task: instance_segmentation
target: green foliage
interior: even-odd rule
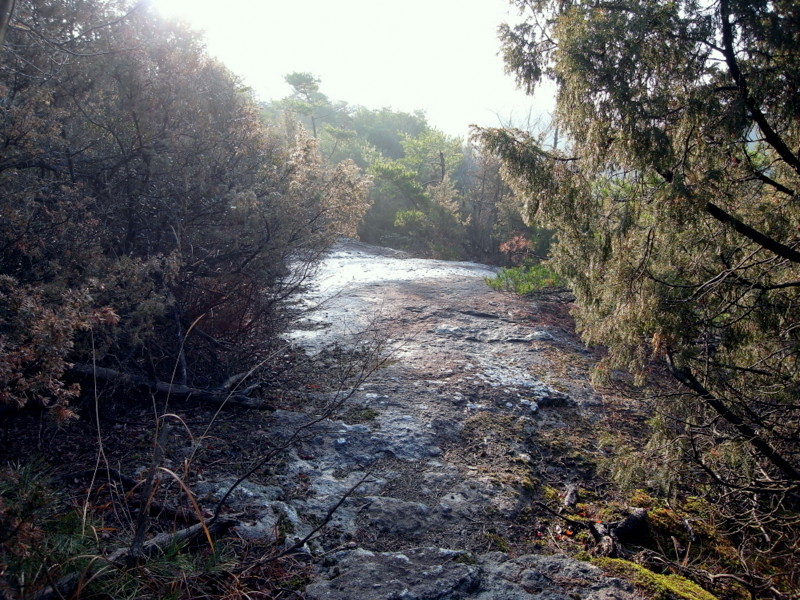
[[[565,281],[545,263],[540,263],[528,266],[511,267],[501,268],[494,278],[485,278],[486,283],[493,289],[500,291],[510,291],[520,295],[530,295],[551,288],[562,287]]]
[[[412,170],[408,168],[401,163],[396,161],[383,161],[372,166],[371,170],[374,175],[392,186],[398,196],[406,206],[414,207],[420,210],[427,209],[430,200],[426,194],[424,188],[418,181],[417,174]]]
[[[350,160],[373,175],[374,185],[370,194],[370,206],[358,228],[357,235],[366,242],[403,249],[425,256],[452,259],[470,259],[503,264],[508,262],[498,247],[514,235],[534,233],[523,221],[518,208],[512,201],[512,194],[500,175],[500,164],[496,156],[430,127],[421,112],[405,113],[384,108],[377,110],[332,101],[320,92],[320,80],[309,73],[292,73],[286,77],[294,91],[289,98],[260,107],[262,116],[267,122],[280,123],[281,115],[292,114],[318,138],[322,154],[329,161]],[[424,212],[425,218],[408,219],[407,211]]]
[[[374,421],[378,417],[380,413],[374,409],[370,408],[365,408],[350,415],[349,416],[348,420],[357,423],[366,423]]]
[[[335,111],[327,97],[320,92],[320,79],[308,72],[294,72],[285,76],[285,80],[293,89],[292,95],[281,102],[281,107],[288,112],[304,117],[310,126],[314,138],[318,138],[320,118],[325,118],[329,119],[331,114]]]
[[[191,551],[178,544],[169,545],[141,566],[123,569],[120,565],[97,563],[102,553],[98,543],[101,533],[109,529],[94,517],[92,508],[87,506],[86,516],[69,503],[41,463],[32,461],[23,465],[10,465],[0,469],[0,594],[10,598],[30,597],[62,578],[72,575],[79,577],[80,597],[95,598],[185,598],[205,595],[213,578],[229,569],[233,563],[233,555],[223,542],[213,550]]]
[[[398,159],[398,163],[415,174],[416,180],[423,186],[442,181],[453,174],[463,159],[463,153],[461,147],[461,140],[449,136],[435,129],[427,129],[417,136],[403,135],[401,142],[403,150],[403,157]]]
[[[400,161],[382,160],[371,167],[376,180],[373,190],[374,202],[359,230],[362,238],[374,242],[382,243],[424,255],[455,259],[459,256],[458,237],[463,228],[458,218],[455,199],[457,195],[447,175],[441,180],[426,185],[420,182],[420,174]]]
[[[147,597],[170,599],[190,598],[203,596],[209,597],[209,592],[214,590],[213,582],[216,576],[225,576],[235,564],[233,555],[221,542],[214,551],[194,551],[180,544],[170,544],[143,565],[125,569],[115,566],[109,569],[90,584],[84,595],[90,597],[125,599],[134,600]]]
[[[495,533],[487,532],[485,535],[491,544],[494,549],[501,552],[509,552],[510,548],[507,541],[501,536]]]
[[[486,130],[480,135],[487,149],[500,155],[507,180],[524,201],[530,222],[557,231],[550,262],[577,296],[576,320],[586,342],[608,348],[600,373],[625,368],[643,383],[659,360],[674,381],[674,394],[661,399],[654,441],[640,457],[640,473],[666,472],[661,481],[710,495],[727,517],[752,588],[766,594],[773,583],[796,588],[799,580],[762,567],[774,560],[797,564],[798,485],[800,478],[799,414],[796,400],[800,382],[800,354],[796,336],[800,319],[800,255],[795,252],[800,213],[794,200],[800,188],[800,110],[795,87],[800,80],[800,46],[794,4],[721,0],[711,4],[690,2],[557,2],[549,0],[514,0],[526,20],[501,28],[502,49],[509,69],[524,87],[533,90],[547,75],[559,84],[555,122],[567,143],[558,148],[519,130]],[[774,541],[767,551],[757,540],[763,535]]]
[[[394,226],[400,228],[412,229],[413,228],[424,228],[428,217],[422,211],[416,210],[397,211],[395,218]]]
[[[398,160],[404,156],[403,140],[421,135],[430,127],[423,113],[417,112],[412,114],[394,111],[387,108],[372,110],[360,106],[353,114],[353,128],[362,139],[375,148],[384,157],[390,160]]]
[[[5,597],[21,597],[21,590],[35,590],[66,574],[81,571],[88,563],[87,555],[96,552],[91,523],[84,523],[77,511],[65,504],[63,499],[58,496],[43,466],[35,461],[24,465],[11,465],[0,468],[0,564],[3,568],[0,574],[0,592]]]

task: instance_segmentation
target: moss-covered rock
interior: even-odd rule
[[[653,595],[654,600],[717,600],[716,596],[710,593],[695,583],[677,574],[657,574],[637,564],[623,559],[597,558],[591,561],[610,574],[629,581]]]

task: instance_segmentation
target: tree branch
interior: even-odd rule
[[[781,257],[786,259],[792,262],[800,264],[800,252],[773,239],[741,221],[712,202],[708,202],[705,206],[706,212],[719,221],[725,224],[732,226],[734,230],[766,249]]]
[[[152,392],[180,399],[188,400],[189,398],[221,405],[227,405],[260,410],[274,410],[274,408],[261,401],[251,398],[245,394],[232,392],[225,390],[208,390],[153,380],[146,377],[120,372],[113,369],[78,363],[72,366],[69,371],[72,375],[84,378],[95,378],[101,380],[123,384],[146,389]]]
[[[734,40],[733,27],[730,20],[730,13],[729,0],[720,0],[720,13],[722,29],[723,52],[728,69],[733,80],[736,84],[740,95],[751,114],[753,119],[762,131],[765,141],[771,145],[782,159],[800,175],[800,159],[791,150],[780,135],[772,128],[766,117],[751,95],[747,81],[740,70],[734,49]]]
[[[751,171],[754,177],[760,181],[775,188],[778,191],[788,196],[792,197],[796,196],[795,191],[769,177],[751,164]]]
[[[6,32],[15,7],[15,0],[0,0],[0,46],[3,45]]]
[[[793,482],[800,482],[800,472],[764,439],[760,437],[751,424],[746,422],[726,405],[723,401],[716,397],[698,381],[690,369],[678,367],[674,361],[672,351],[667,351],[667,365],[673,377],[696,394],[709,406],[713,409],[754,447],[758,453],[775,467],[789,480]]]
[[[262,563],[275,561],[303,547],[309,541],[324,527],[329,523],[335,513],[348,498],[371,476],[371,472],[367,472],[364,476],[343,495],[328,511],[319,524],[310,531],[304,538],[296,540],[293,544],[277,554],[264,557],[260,562]]]

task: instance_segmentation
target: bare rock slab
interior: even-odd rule
[[[306,599],[311,600],[351,600],[357,598],[361,600],[420,600],[473,598],[480,585],[481,575],[479,566],[458,561],[466,554],[434,548],[422,548],[404,553],[395,552],[375,553],[361,549],[344,552],[334,556],[321,580],[306,588]]]
[[[603,575],[601,570],[587,563],[560,556],[527,555],[512,559],[505,554],[496,552],[475,557],[463,552],[429,547],[400,552],[376,553],[361,549],[350,550],[333,555],[323,568],[320,579],[306,589],[306,599],[311,600],[475,600],[633,600],[636,596],[630,583]]]

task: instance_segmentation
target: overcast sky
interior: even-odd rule
[[[465,136],[471,123],[490,126],[527,121],[529,112],[534,120],[552,110],[552,93],[537,95],[536,101],[517,89],[512,77],[504,74],[496,32],[499,23],[516,20],[516,11],[503,0],[255,0],[151,0],[164,15],[183,17],[196,27],[205,31],[209,52],[222,60],[265,100],[284,98],[290,92],[282,77],[293,71],[311,72],[321,79],[321,90],[332,100],[374,109],[385,107],[408,112],[420,109],[426,113],[429,124],[451,135]]]

